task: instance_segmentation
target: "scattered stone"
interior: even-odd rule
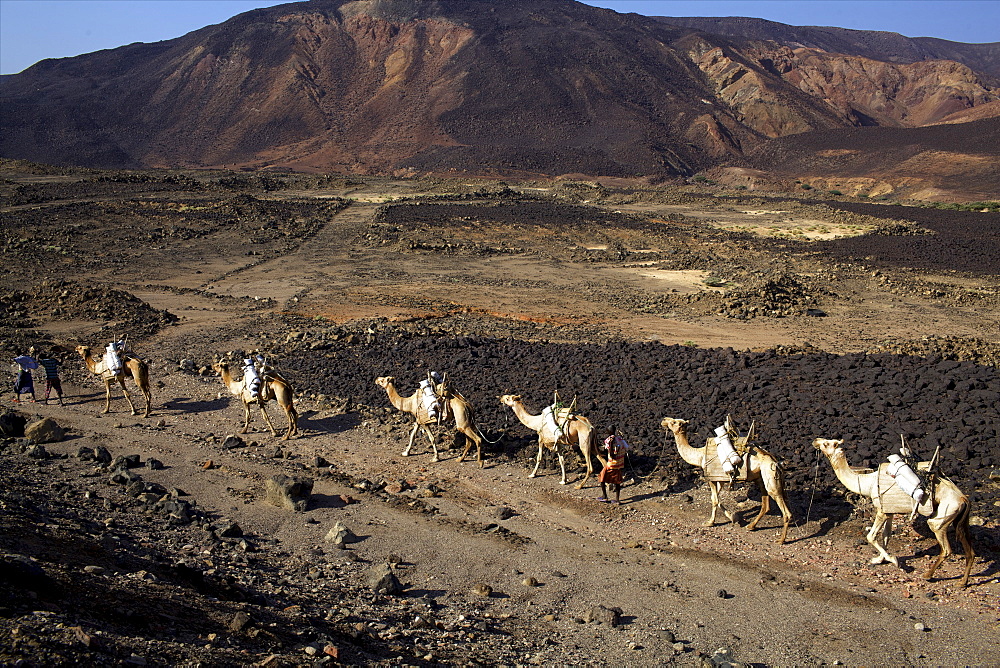
[[[606,624],[610,626],[615,627],[619,625],[621,621],[622,610],[617,607],[610,608],[602,605],[597,605],[588,610],[583,617],[584,621],[588,623],[592,622]]]
[[[105,573],[105,568],[100,566],[94,565],[85,566],[83,570],[88,573],[98,575]]]
[[[529,576],[522,581],[522,584],[527,587],[537,587],[539,584],[536,578]]]
[[[235,538],[243,536],[243,531],[239,524],[234,521],[232,522],[226,522],[219,527],[216,532],[219,537],[228,538]]]
[[[351,530],[346,527],[338,521],[325,537],[325,540],[332,543],[336,546],[342,546],[346,543],[355,541],[356,537]]]
[[[710,665],[719,668],[737,668],[730,650],[726,648],[719,648],[709,657]]]
[[[246,443],[242,437],[233,434],[229,434],[224,439],[221,447],[226,450],[246,447]]]
[[[929,630],[923,623],[919,622],[918,622],[914,624],[914,629],[919,632],[921,632]]]
[[[475,585],[472,589],[472,593],[478,596],[483,597],[489,597],[493,594],[493,589],[489,584],[480,583]]]
[[[43,445],[30,445],[25,453],[29,458],[40,459],[49,459],[50,454]]]
[[[374,593],[380,593],[392,595],[402,592],[402,585],[394,574],[391,566],[387,563],[383,563],[372,567],[368,572],[366,582]]]
[[[153,458],[147,458],[145,465],[148,469],[153,470],[160,470],[164,468],[163,463],[157,459]]]
[[[676,642],[676,639],[674,634],[671,630],[667,629],[661,629],[656,632],[656,634],[660,639],[669,644],[672,644]]]
[[[101,644],[98,638],[85,632],[80,626],[70,627],[79,642],[89,649],[101,649]]]
[[[208,460],[200,467],[204,470],[209,470],[213,468],[214,464],[212,460]]]
[[[278,474],[266,480],[266,494],[265,501],[271,505],[295,511],[306,511],[312,493],[313,479],[302,477],[290,477],[282,474]]]
[[[30,424],[24,430],[24,436],[30,443],[35,444],[59,442],[65,439],[65,431],[56,421],[47,417]]]
[[[0,435],[10,438],[19,438],[25,436],[25,426],[27,422],[27,417],[11,411],[0,414]]]
[[[234,633],[240,633],[252,620],[250,615],[243,611],[238,611],[229,624],[229,629]]]

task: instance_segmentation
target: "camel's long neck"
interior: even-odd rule
[[[93,373],[97,373],[97,363],[91,355],[89,350],[81,351],[81,355],[85,364],[89,371]]]
[[[404,399],[398,392],[393,383],[388,383],[384,388],[392,405],[399,410],[404,410]]]
[[[221,377],[223,382],[232,393],[238,394],[242,391],[241,384],[233,378],[231,371],[228,367],[223,367],[221,370]]]
[[[678,450],[683,460],[689,464],[696,466],[703,466],[704,462],[704,448],[698,448],[692,447],[689,443],[685,429],[681,428],[676,430],[671,430]]]
[[[867,486],[862,483],[867,479],[865,474],[859,474],[851,469],[842,450],[838,449],[832,453],[826,454],[837,477],[840,481],[849,491],[867,496],[871,496],[867,492]]]
[[[528,413],[521,402],[514,402],[511,406],[514,413],[520,422],[526,426],[536,431],[540,430],[543,425],[543,421],[542,416],[538,415],[538,416]]]

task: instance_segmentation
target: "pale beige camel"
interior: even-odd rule
[[[151,398],[148,363],[138,358],[130,355],[123,356],[121,369],[116,373],[111,370],[103,359],[95,359],[92,355],[92,349],[88,346],[80,345],[76,347],[77,353],[81,355],[89,371],[102,379],[105,385],[106,393],[106,404],[103,413],[110,413],[111,391],[112,383],[117,382],[120,386],[133,416],[138,414],[125,384],[126,372],[130,375],[145,398],[145,409],[144,416],[148,418],[151,408]]]
[[[224,384],[232,394],[240,399],[244,407],[245,423],[240,433],[248,433],[251,419],[250,405],[256,403],[259,407],[263,420],[274,437],[279,436],[270,420],[265,407],[268,401],[275,400],[284,411],[288,421],[288,427],[282,440],[288,440],[294,435],[298,435],[298,414],[294,406],[292,385],[275,372],[266,373],[261,376],[259,396],[253,394],[246,384],[245,377],[237,379],[232,376],[228,362],[218,361],[211,366],[221,377]]]
[[[875,509],[875,519],[866,539],[879,554],[871,560],[872,564],[890,562],[898,567],[898,558],[887,553],[886,544],[891,533],[893,514],[912,514],[912,500],[893,483],[886,473],[880,475],[880,471],[860,472],[851,468],[848,464],[842,446],[844,440],[816,438],[812,444],[828,458],[838,479],[849,490],[871,500]],[[928,518],[927,523],[941,548],[941,552],[923,577],[929,581],[938,567],[953,551],[946,531],[954,523],[957,536],[963,545],[966,561],[966,567],[961,583],[962,588],[967,585],[975,555],[971,542],[969,527],[971,507],[968,499],[954,483],[946,477],[937,475],[928,500],[918,506],[916,512]],[[920,463],[917,469],[924,469],[929,463]],[[900,506],[900,497],[904,497]]]
[[[473,410],[471,404],[455,391],[451,390],[447,381],[434,386],[437,395],[445,399],[441,404],[441,414],[432,418],[422,400],[420,389],[405,398],[399,394],[394,384],[394,377],[377,377],[374,383],[385,390],[391,404],[400,411],[413,415],[415,421],[409,436],[409,442],[401,455],[409,456],[418,430],[422,430],[431,444],[434,454],[432,461],[438,462],[440,458],[436,444],[436,434],[431,430],[431,426],[454,422],[455,430],[466,435],[466,445],[458,461],[462,463],[474,443],[477,450],[477,460],[480,467],[484,466],[481,444],[483,437],[476,424]]]
[[[563,433],[557,436],[545,415],[533,415],[527,412],[519,395],[504,395],[499,398],[500,402],[511,408],[520,422],[537,433],[539,447],[535,466],[528,478],[536,478],[545,448],[556,452],[562,475],[560,484],[567,484],[565,464],[562,446],[566,445],[572,447],[574,443],[578,446],[586,464],[586,475],[575,487],[581,489],[593,473],[592,457],[596,457],[603,467],[606,462],[597,449],[593,427],[586,417],[572,413],[569,408],[562,408],[554,414],[555,421]]]
[[[784,472],[775,456],[757,446],[751,446],[749,457],[745,457],[746,481],[755,483],[761,494],[761,505],[759,513],[748,525],[748,530],[754,530],[761,519],[770,509],[770,499],[774,498],[783,516],[783,529],[777,542],[784,544],[792,517],[784,489]],[[709,438],[705,447],[693,447],[689,444],[686,430],[687,420],[665,417],[661,422],[661,426],[673,434],[679,453],[685,462],[699,468],[704,472],[713,463],[706,457],[710,448],[715,458],[715,438]],[[735,523],[734,517],[722,503],[720,494],[724,480],[716,479],[708,479],[711,492],[711,516],[703,525],[712,526],[716,523],[717,512],[720,508],[728,519]]]

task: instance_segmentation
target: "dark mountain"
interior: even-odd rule
[[[794,26],[762,19],[743,17],[651,17],[670,25],[698,30],[704,32],[750,40],[769,40],[794,48],[802,47],[896,63],[912,63],[928,60],[950,60],[964,64],[974,71],[987,74],[1000,80],[1000,42],[969,44],[928,37],[907,37],[894,32],[857,30],[834,27],[808,26]]]
[[[93,166],[279,167],[322,171],[402,173],[424,172],[524,175],[577,173],[614,176],[689,174],[721,162],[736,161],[769,138],[862,125],[912,126],[930,123],[1000,99],[970,68],[952,61],[868,64],[849,56],[701,33],[637,15],[624,15],[567,0],[523,0],[513,4],[482,0],[311,0],[252,11],[170,41],[128,46],[65,59],[43,61],[21,73],[0,78],[0,156],[41,162]]]

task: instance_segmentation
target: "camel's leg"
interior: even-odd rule
[[[481,469],[484,466],[482,456],[481,440],[474,430],[468,427],[464,427],[459,430],[466,436],[466,446],[458,461],[463,462],[473,444],[475,444],[477,452],[477,460]]]
[[[585,485],[593,473],[593,466],[590,454],[590,443],[588,439],[588,442],[584,444],[580,444],[580,449],[586,464],[586,473],[582,481],[575,486],[576,489],[582,489]]]
[[[561,470],[561,479],[560,484],[563,485],[567,484],[567,481],[565,465],[565,458],[562,453],[561,449],[557,449],[557,455],[559,462]]]
[[[244,408],[245,418],[244,426],[240,433],[245,434],[249,432],[249,426],[252,418],[251,414],[250,405],[247,401],[243,403]]]
[[[927,580],[931,580],[936,570],[952,552],[950,541],[947,534],[947,530],[955,516],[951,517],[935,517],[927,519],[927,525],[934,534],[937,541],[941,548],[940,553],[927,571],[924,577]]]
[[[298,434],[297,422],[298,418],[298,414],[293,404],[291,402],[281,405],[285,412],[288,422],[288,428],[284,437],[283,440],[289,440],[291,436]]]
[[[433,455],[432,462],[436,462],[440,461],[439,453],[436,444],[436,435],[432,431],[427,425],[423,425],[423,428],[432,448],[434,454]]]
[[[418,422],[415,422],[409,436],[408,444],[402,453],[402,456],[409,456],[411,450],[413,446],[416,434],[420,426]]]
[[[781,535],[778,542],[782,544],[786,542],[787,533],[792,520],[792,514],[785,498],[784,494],[773,496],[783,516],[783,527]]]
[[[538,452],[536,458],[536,462],[533,472],[527,477],[532,478],[537,477],[537,472],[540,466],[542,460],[543,454],[543,445],[540,439]]]
[[[898,566],[898,559],[887,552],[886,545],[889,536],[891,532],[892,524],[891,516],[878,512],[871,528],[867,536],[867,541],[877,550],[879,554],[871,559],[871,564],[876,565],[884,562],[888,562]]]
[[[111,391],[111,385],[114,379],[105,379],[106,393],[106,404],[102,412],[105,414],[110,413]]]
[[[758,514],[750,523],[747,528],[749,531],[753,531],[762,517],[769,512],[770,506],[770,498],[766,491],[762,490],[761,499],[760,510]]]
[[[971,538],[969,528],[969,517],[971,513],[971,507],[967,499],[965,499],[962,508],[959,512],[954,521],[956,534],[962,544],[966,560],[966,565],[961,585],[963,587],[967,586],[970,573],[975,557],[975,553],[971,543]]]
[[[276,438],[278,434],[271,421],[270,420],[265,408],[265,402],[261,401],[260,400],[259,405],[261,414],[267,427],[271,431],[272,437]]]
[[[709,481],[709,485],[711,493],[711,513],[709,519],[702,524],[705,526],[710,527],[714,525],[716,521],[717,512],[721,504],[719,493],[719,488],[721,487],[721,483]]]
[[[762,484],[762,509],[761,514],[749,525],[751,530],[756,526],[757,522],[763,514],[769,511],[769,505],[764,507],[765,499],[773,498],[780,510],[783,517],[783,530],[778,542],[782,544],[786,541],[788,529],[792,519],[792,515],[785,496],[783,482],[783,475],[779,469],[773,477],[766,477],[762,476],[761,480]]]

